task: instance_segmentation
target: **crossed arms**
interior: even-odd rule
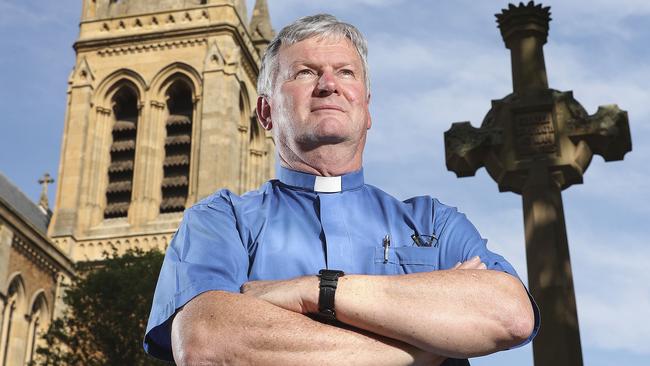
[[[488,354],[523,343],[533,331],[534,316],[529,298],[522,284],[515,277],[499,271],[487,270],[479,258],[475,257],[449,270],[394,276],[351,275],[340,278],[335,303],[337,318],[343,324],[339,327],[320,323],[305,315],[317,312],[318,294],[318,280],[316,276],[306,276],[284,281],[252,281],[242,286],[242,294],[214,291],[206,292],[193,299],[177,312],[172,324],[172,345],[174,358],[179,365],[247,364],[262,365],[303,365],[307,364],[332,365],[440,365],[447,357],[464,358]]]

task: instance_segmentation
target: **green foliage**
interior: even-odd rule
[[[114,248],[112,253],[104,253],[105,260],[90,265],[82,264],[77,267],[77,279],[67,289],[63,298],[68,310],[63,317],[54,321],[44,337],[46,345],[37,348],[38,360],[37,365],[46,366],[62,365],[81,366],[110,365],[162,365],[167,363],[158,361],[146,355],[142,347],[142,341],[157,279],[164,255],[158,251],[130,250],[120,257]]]

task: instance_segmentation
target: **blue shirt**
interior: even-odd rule
[[[314,274],[324,268],[342,270],[347,274],[393,275],[447,269],[478,255],[489,269],[503,271],[517,277],[516,271],[503,257],[488,250],[485,241],[464,215],[426,195],[401,201],[373,186],[364,183],[363,170],[337,177],[320,177],[280,167],[278,180],[270,180],[258,190],[239,196],[227,190],[221,190],[199,202],[185,212],[183,220],[166,253],[156,289],[145,338],[145,349],[153,356],[171,360],[170,319],[177,309],[202,292],[213,290],[222,290],[238,293],[245,282],[256,280],[279,280]],[[539,325],[536,308],[536,321],[535,334]]]

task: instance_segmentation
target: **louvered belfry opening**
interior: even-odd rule
[[[136,93],[130,86],[122,86],[113,98],[113,110],[115,121],[112,132],[112,144],[110,150],[110,164],[108,170],[108,185],[106,191],[106,207],[104,213],[104,218],[127,217],[131,200],[136,139],[138,116],[138,98]]]
[[[167,93],[167,104],[169,115],[166,121],[165,157],[163,168],[164,172],[162,186],[162,199],[159,213],[180,212],[185,209],[188,194],[189,180],[192,124],[193,108],[192,93],[190,88],[186,82],[178,80],[171,85]]]

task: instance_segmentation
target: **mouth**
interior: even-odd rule
[[[314,107],[311,108],[311,112],[322,111],[332,110],[337,111],[344,112],[343,108],[342,108],[339,106],[335,105],[331,105],[327,104],[328,105],[321,105]]]

